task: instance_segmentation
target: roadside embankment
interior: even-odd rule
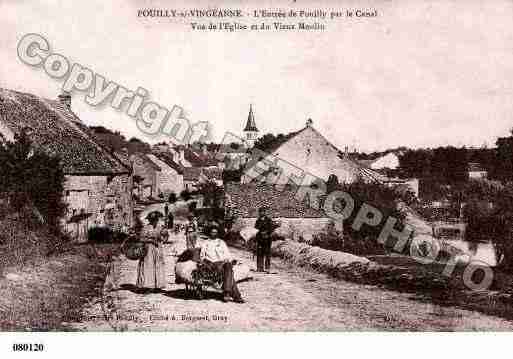
[[[23,266],[10,267],[4,268],[3,275],[0,279],[0,331],[38,331],[69,330],[65,323],[80,321],[82,308],[93,300],[100,300],[110,258],[110,249],[107,244],[96,248],[92,245],[82,245],[70,249],[64,253],[45,258],[41,258]]]
[[[507,318],[513,320],[513,298],[512,277],[503,273],[496,273],[491,287],[487,290],[476,291],[467,289],[462,281],[463,267],[455,267],[451,276],[446,276],[442,274],[445,265],[440,263],[434,263],[426,265],[419,263],[408,257],[402,256],[378,256],[366,258],[340,252],[328,250],[289,240],[273,242],[272,254],[302,267],[308,267],[340,279],[358,283],[382,286],[390,289],[407,292],[413,292],[425,295],[427,299],[438,304],[457,306]]]

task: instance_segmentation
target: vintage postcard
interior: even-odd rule
[[[513,327],[513,5],[512,1],[338,1],[334,0],[216,1],[0,1],[0,305],[0,332],[257,332],[512,331]],[[10,352],[45,351],[42,343],[14,342]]]

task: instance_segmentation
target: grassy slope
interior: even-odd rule
[[[108,246],[102,246],[99,251],[91,245],[76,246],[67,252],[47,258],[43,258],[21,267],[13,267],[5,268],[3,277],[0,277],[0,330],[6,331],[33,330],[47,331],[52,330],[66,330],[66,322],[80,319],[81,308],[91,300],[99,298],[106,274],[109,256],[101,253],[109,252]]]

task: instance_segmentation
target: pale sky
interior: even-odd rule
[[[513,124],[513,1],[503,1],[332,1],[314,2],[308,1],[201,1],[182,3],[175,1],[32,1],[0,0],[0,86],[52,98],[59,94],[62,83],[49,77],[42,68],[30,68],[16,57],[17,42],[27,33],[43,34],[53,50],[134,91],[139,86],[149,90],[151,100],[171,109],[175,104],[183,107],[191,121],[208,121],[212,124],[216,140],[220,141],[225,131],[240,133],[246,119],[250,102],[254,106],[257,127],[263,132],[285,133],[302,128],[308,118],[312,118],[315,127],[339,148],[356,145],[360,150],[371,151],[399,146],[422,147],[452,144],[469,146],[492,145],[498,136],[506,135]],[[137,9],[149,7],[188,8],[209,6],[251,9],[264,8],[300,9],[305,7],[331,9],[376,8],[380,16],[373,19],[342,19],[325,22],[326,30],[321,32],[193,32],[189,24],[180,20],[137,18]],[[118,130],[127,136],[145,137],[126,114],[108,108],[94,109],[83,101],[85,93],[77,92],[73,94],[73,110],[88,124],[101,125]]]

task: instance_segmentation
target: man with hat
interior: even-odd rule
[[[259,215],[255,223],[255,227],[258,231],[256,238],[257,267],[257,272],[265,272],[269,273],[270,268],[271,256],[271,252],[272,234],[276,226],[276,225],[267,213],[267,208],[261,207],[258,211]]]
[[[233,270],[233,264],[236,263],[231,254],[225,242],[218,237],[218,231],[217,227],[211,227],[210,232],[210,239],[201,243],[200,258],[202,264],[212,270],[222,275],[223,295],[223,301],[227,302],[231,299],[237,303],[244,303],[235,280]]]

